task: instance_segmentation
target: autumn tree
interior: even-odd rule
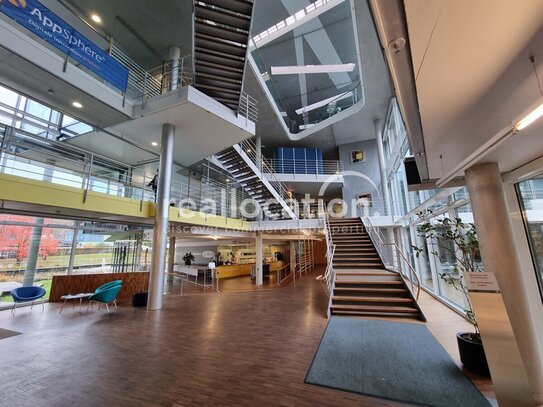
[[[58,251],[59,245],[59,240],[55,238],[51,230],[49,229],[45,229],[41,239],[39,252],[43,260],[46,260],[49,255],[54,255]]]

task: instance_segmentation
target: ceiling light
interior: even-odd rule
[[[158,147],[158,143],[154,141],[150,143],[152,144],[151,145],[156,147],[157,145]]]
[[[83,106],[80,102],[76,101],[73,101],[72,104],[75,108],[81,109]]]
[[[346,72],[351,72],[355,67],[355,63],[349,63],[345,64],[334,64],[316,65],[294,66],[272,66],[271,71],[272,75],[281,75],[302,74],[323,73]]]
[[[102,21],[100,16],[96,14],[92,14],[91,17],[92,20],[97,23],[101,23],[101,21]]]
[[[515,130],[519,131],[530,125],[532,123],[538,119],[542,116],[543,116],[543,103],[536,108],[531,112],[528,114],[515,125]]]

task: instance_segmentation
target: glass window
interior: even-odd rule
[[[18,98],[19,96],[17,93],[10,90],[1,86],[0,87],[0,102],[11,107],[16,107]]]
[[[543,297],[543,178],[524,181],[516,185],[520,204],[521,204],[522,212],[529,243],[541,293]]]

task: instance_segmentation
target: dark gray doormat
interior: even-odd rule
[[[3,339],[13,336],[18,335],[21,333],[13,331],[0,328],[0,340]]]
[[[412,404],[442,407],[456,406],[461,407],[491,406],[486,399],[463,374],[443,348],[423,324],[401,323],[343,317],[332,317],[327,327],[305,380],[309,383]]]

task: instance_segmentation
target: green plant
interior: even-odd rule
[[[183,258],[185,265],[190,265],[195,259],[192,253],[190,251],[183,256]]]
[[[429,246],[440,250],[433,250],[429,252],[442,262],[446,262],[442,254],[446,254],[455,260],[452,272],[439,273],[440,278],[450,285],[456,290],[461,292],[466,300],[466,306],[465,313],[468,320],[474,325],[475,333],[474,339],[480,340],[479,329],[464,277],[463,273],[484,271],[482,267],[478,262],[479,256],[479,244],[475,224],[463,222],[460,218],[451,219],[445,216],[434,217],[430,220],[433,215],[433,211],[427,210],[417,214],[424,222],[417,228],[418,236],[425,238],[431,245]],[[424,247],[412,246],[417,258],[424,254]]]

